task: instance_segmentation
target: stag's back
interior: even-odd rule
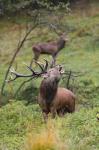
[[[41,54],[49,54],[54,56],[55,55],[62,49],[65,47],[65,42],[68,40],[66,39],[65,38],[63,35],[59,37],[61,38],[57,39],[59,40],[53,41],[42,43],[40,43],[33,45],[32,49],[34,53],[38,53],[37,52]]]
[[[45,54],[51,54],[56,53],[57,49],[57,45],[54,45],[56,44],[49,42],[51,43],[43,43],[38,45],[39,50],[40,48],[40,53]]]
[[[68,90],[69,89],[59,87],[56,94],[54,99],[53,102],[53,106],[58,109],[60,109],[65,106],[68,110],[69,108],[69,112],[73,112],[75,109],[75,98],[76,98],[74,94],[73,95],[72,91]]]

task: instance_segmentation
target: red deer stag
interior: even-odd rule
[[[38,102],[41,108],[45,119],[46,119],[49,113],[51,113],[54,118],[56,114],[61,115],[62,115],[67,112],[71,113],[74,112],[75,108],[75,95],[69,90],[65,88],[59,87],[58,88],[58,84],[61,78],[62,73],[63,74],[62,68],[61,66],[58,66],[54,67],[50,69],[45,73],[43,75],[44,79],[42,81],[40,86],[40,90],[38,98]]]
[[[42,43],[38,43],[34,45],[33,44],[32,50],[34,54],[34,59],[36,62],[39,58],[41,54],[47,54],[52,56],[51,68],[53,66],[54,66],[56,59],[57,55],[61,49],[62,50],[65,46],[65,44],[68,40],[68,39],[65,34],[66,33],[61,34],[57,33],[59,35],[59,39],[57,41],[53,41]],[[32,59],[30,66],[32,66],[33,61]]]
[[[58,84],[61,78],[61,75],[64,73],[62,67],[60,66],[56,66],[52,68],[48,69],[48,63],[46,60],[46,65],[44,66],[36,62],[39,66],[41,69],[41,71],[39,72],[35,71],[30,67],[27,66],[32,73],[30,75],[26,75],[20,74],[15,71],[11,71],[15,76],[16,77],[9,81],[12,81],[16,79],[16,78],[23,77],[31,77],[36,78],[34,77],[39,77],[43,76],[44,79],[42,81],[40,87],[38,99],[38,102],[42,110],[42,111],[45,121],[48,116],[49,113],[51,113],[54,118],[56,114],[61,115],[65,115],[63,114],[67,112],[71,113],[74,112],[75,108],[75,96],[70,90],[60,87],[58,87]]]

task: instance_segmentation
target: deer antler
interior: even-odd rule
[[[42,72],[45,72],[47,70],[48,66],[48,61],[45,59],[44,58],[45,63],[45,67],[42,63],[35,61],[35,62],[41,69]],[[43,66],[42,67],[42,65],[43,65]]]
[[[11,74],[12,74],[16,77],[12,78],[12,75],[10,80],[5,80],[8,82],[10,82],[16,80],[17,78],[24,77],[34,77],[32,78],[40,76],[47,71],[48,65],[48,61],[44,59],[45,63],[44,67],[43,65],[42,67],[41,63],[37,62],[35,63],[40,67],[41,71],[40,72],[34,71],[30,66],[26,65],[26,66],[31,72],[31,74],[26,75],[18,73],[19,72],[16,72],[14,68],[12,69],[10,69]]]
[[[50,24],[50,26],[59,37],[61,33],[60,32],[58,33],[56,25]]]

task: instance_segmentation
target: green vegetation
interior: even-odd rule
[[[50,7],[50,9],[55,7],[57,6],[62,8],[62,7],[66,8],[66,4],[70,2],[71,1],[65,0],[60,0],[62,1],[58,0],[56,1],[52,0],[48,1],[50,0],[0,0],[0,16],[5,16],[3,15],[11,16],[11,15],[13,16],[19,14],[23,12],[27,12],[31,11],[30,12],[34,10],[35,9],[44,8],[49,9]]]
[[[25,85],[21,90],[15,99],[13,97],[16,90],[24,79],[19,79],[13,82],[6,85],[4,96],[0,95],[0,104],[4,105],[0,109],[0,150],[48,150],[46,149],[53,150],[99,150],[99,121],[96,116],[99,111],[99,41],[99,16],[97,6],[91,10],[87,10],[87,14],[79,12],[76,12],[69,15],[64,15],[63,20],[66,26],[65,30],[69,32],[68,33],[70,41],[64,49],[60,53],[57,59],[57,63],[64,64],[65,69],[69,70],[86,72],[85,74],[75,79],[75,83],[73,85],[75,94],[77,95],[76,105],[76,109],[75,113],[71,114],[66,114],[64,118],[58,118],[58,117],[54,120],[49,120],[48,124],[44,124],[42,116],[41,111],[37,103],[37,97],[40,83],[42,79],[36,79]],[[1,88],[5,73],[11,59],[18,42],[20,36],[19,27],[14,21],[10,20],[2,19],[2,22],[0,22],[0,88]],[[57,38],[55,34],[42,26],[42,30],[38,28],[32,33],[33,37],[32,41],[27,41],[22,49],[18,55],[13,66],[16,67],[17,63],[17,72],[28,73],[24,66],[23,62],[29,64],[32,57],[32,53],[31,48],[32,44],[40,41],[44,41]],[[25,28],[25,23],[27,20],[27,18],[18,18],[14,18],[20,23],[22,35],[24,34]],[[66,86],[62,80],[60,84],[62,86]],[[42,56],[40,58],[41,62],[45,56]],[[50,56],[46,56],[50,61]],[[31,103],[28,105],[26,104]]]
[[[68,114],[63,118],[57,118],[54,120],[49,120],[51,121],[47,125],[43,123],[43,120],[41,112],[37,104],[35,105],[24,106],[24,103],[20,102],[11,102],[11,103],[3,107],[0,111],[0,136],[1,150],[6,147],[11,150],[16,149],[21,150],[19,149],[35,150],[39,150],[39,147],[41,150],[45,150],[48,148],[55,150],[63,150],[63,148],[69,150],[74,150],[78,149],[79,150],[84,150],[86,147],[86,150],[91,150],[95,149],[98,150],[99,148],[99,142],[98,144],[99,138],[99,123],[96,118],[96,114],[98,110],[98,107],[91,109],[82,108],[78,111],[77,111],[73,114]]]

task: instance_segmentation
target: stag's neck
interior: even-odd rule
[[[58,82],[57,82],[54,80],[47,78],[49,79],[44,79],[41,84],[40,89],[40,94],[44,100],[45,100],[48,105],[50,105],[54,98],[57,92],[58,86]]]
[[[58,47],[58,50],[60,50],[64,48],[65,46],[65,40],[64,40],[61,38],[60,38],[57,43]]]

